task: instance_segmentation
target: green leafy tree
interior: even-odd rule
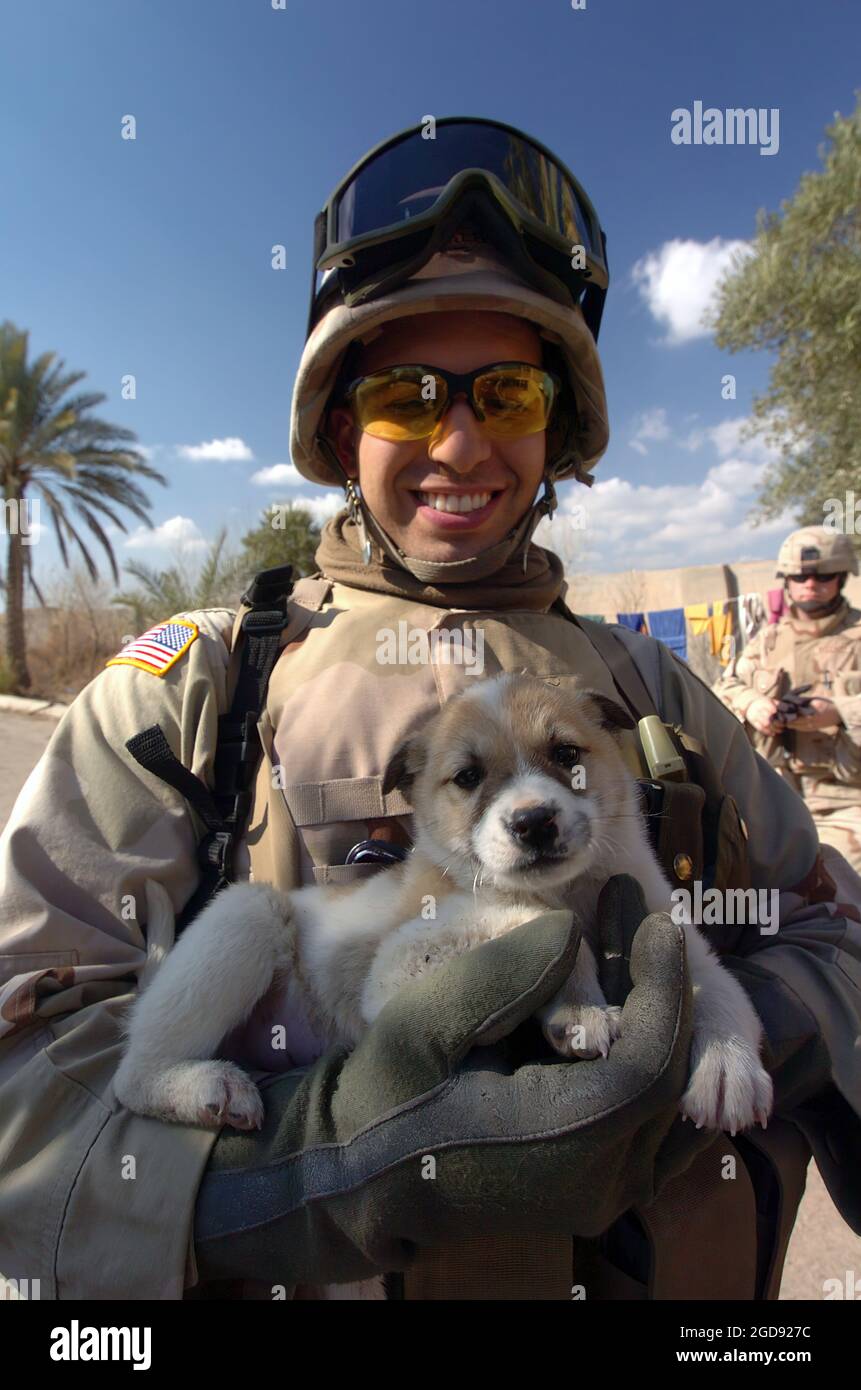
[[[222,528],[206,553],[202,563],[196,566],[186,560],[160,571],[139,561],[125,565],[126,573],[138,582],[138,587],[116,594],[111,602],[129,608],[136,635],[177,614],[203,608],[236,606],[243,586],[237,558],[225,552],[227,528]]]
[[[751,254],[737,258],[719,287],[713,324],[718,346],[729,350],[768,349],[776,354],[767,392],[754,402],[750,434],[759,434],[776,449],[777,458],[765,473],[755,515],[760,520],[775,518],[787,507],[797,511],[800,524],[824,523],[824,502],[858,486],[861,476],[861,100],[850,117],[839,116],[826,130],[830,143],[820,148],[821,170],[803,175],[793,198],[782,203],[780,213],[760,211]]]
[[[247,585],[260,570],[286,564],[293,565],[295,575],[304,575],[315,570],[315,553],[320,541],[320,528],[313,520],[309,511],[299,503],[285,505],[275,505],[265,510],[258,526],[243,537],[239,564]]]
[[[152,505],[135,479],[144,478],[162,483],[167,481],[128,445],[137,438],[132,431],[106,422],[90,412],[107,398],[101,393],[67,394],[86,376],[84,372],[66,373],[64,361],[55,362],[56,353],[48,352],[28,363],[28,334],[7,320],[0,328],[0,464],[7,557],[5,580],[5,667],[7,683],[17,689],[29,689],[31,679],[27,664],[24,600],[27,581],[41,603],[43,601],[32,571],[32,542],[35,538],[26,511],[34,499],[48,511],[64,566],[69,567],[69,547],[76,548],[91,579],[98,579],[98,567],[86,542],[94,539],[105,554],[115,582],[120,578],[113,547],[103,525],[107,519],[126,532],[122,508],[150,526],[147,510]]]
[[[264,511],[259,526],[242,537],[240,554],[232,554],[226,548],[227,529],[222,527],[201,564],[196,566],[187,559],[162,570],[136,561],[125,566],[126,572],[138,586],[117,594],[111,602],[129,608],[136,635],[176,614],[214,606],[237,607],[243,593],[259,570],[287,563],[292,564],[297,574],[310,572],[314,567],[314,555],[321,535],[306,508],[273,506]]]

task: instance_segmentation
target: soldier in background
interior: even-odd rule
[[[715,693],[745,723],[754,746],[805,800],[817,826],[821,841],[837,847],[857,870],[861,870],[861,611],[850,606],[842,592],[849,572],[858,574],[857,556],[849,538],[822,525],[795,530],[780,547],[776,575],[784,580],[788,609],[778,623],[763,627],[713,686]],[[796,717],[778,702],[800,686],[810,687]]]

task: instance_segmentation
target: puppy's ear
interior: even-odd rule
[[[596,710],[598,721],[601,727],[608,730],[611,734],[624,729],[632,729],[636,727],[635,719],[616,701],[594,690],[589,689],[583,692],[591,701]]]
[[[418,734],[413,734],[403,741],[393,754],[383,775],[381,790],[384,795],[396,788],[402,791],[406,797],[416,775],[424,765],[426,757],[426,746],[424,738]]]

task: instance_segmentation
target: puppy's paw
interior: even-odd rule
[[[177,1063],[158,1077],[121,1076],[119,1071],[113,1085],[117,1098],[131,1110],[169,1121],[215,1129],[225,1125],[242,1130],[260,1129],[264,1115],[263,1103],[257,1087],[240,1068],[229,1062],[213,1060]]]
[[[680,1102],[680,1110],[684,1116],[694,1121],[696,1127],[728,1131],[731,1135],[759,1123],[765,1127],[772,1108],[773,1088],[771,1077],[763,1067],[757,1051],[748,1043],[738,1038],[724,1039],[710,1038],[698,1046],[695,1041],[693,1053],[694,1063],[687,1089]]]
[[[621,1009],[616,1006],[584,1005],[559,1005],[542,1020],[542,1029],[545,1038],[552,1048],[563,1057],[585,1060],[608,1056],[611,1045],[620,1034]]]
[[[263,1103],[257,1086],[237,1067],[231,1063],[216,1061],[188,1064],[202,1070],[187,1081],[188,1092],[184,1100],[189,1114],[196,1113],[197,1123],[214,1128],[224,1124],[242,1131],[262,1128],[264,1113]]]

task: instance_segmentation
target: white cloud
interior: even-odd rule
[[[761,440],[738,444],[743,418],[702,430],[695,448],[708,448],[716,459],[700,479],[662,484],[635,484],[615,476],[595,483],[590,490],[573,485],[561,491],[559,508],[553,521],[542,520],[536,531],[536,542],[559,551],[569,573],[615,573],[633,568],[663,569],[773,557],[778,540],[796,525],[792,512],[754,527],[747,521],[770,459]]]
[[[241,438],[229,437],[224,439],[214,439],[198,445],[178,446],[179,456],[195,461],[238,462],[253,461],[254,456],[251,450]]]
[[[293,464],[277,464],[257,471],[251,475],[250,483],[260,486],[300,486],[307,482]]]
[[[667,411],[660,407],[643,413],[639,418],[639,422],[635,433],[629,442],[631,448],[643,455],[648,453],[646,442],[660,442],[669,438],[671,433],[667,420]]]
[[[195,522],[188,518],[177,515],[151,529],[140,525],[125,541],[125,549],[154,549],[168,551],[198,551],[206,548],[208,543],[201,533]]]
[[[710,330],[703,325],[703,316],[711,306],[717,283],[735,255],[750,254],[750,244],[741,240],[729,240],[716,237],[705,243],[677,238],[663,244],[658,251],[648,253],[636,262],[632,270],[632,279],[653,316],[667,331],[664,343],[674,346],[708,335]]]
[[[742,442],[742,435],[750,421],[750,417],[744,416],[724,421],[715,426],[694,429],[684,438],[677,441],[682,448],[692,451],[697,451],[706,443],[712,444],[720,457],[726,457],[737,452],[742,452],[746,457],[759,462],[766,462],[773,456],[773,452],[766,443],[764,437],[760,434]]]
[[[752,503],[758,469],[742,460],[732,460],[711,469],[699,484],[635,485],[618,477],[594,484],[587,503],[588,517],[577,559],[571,569],[586,572],[614,572],[631,568],[673,568],[769,556],[774,549],[773,534],[788,532],[794,524],[790,514],[754,529],[744,518]],[[538,542],[552,549],[556,520],[549,526],[542,521]],[[557,515],[564,525],[565,507]]]
[[[343,493],[335,491],[328,491],[314,496],[293,499],[293,505],[304,508],[310,512],[312,519],[318,526],[322,526],[325,521],[344,507],[345,501]]]

